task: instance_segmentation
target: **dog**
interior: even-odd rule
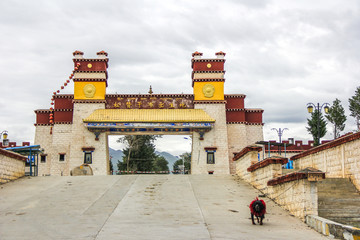
[[[254,220],[254,216],[256,217],[257,221],[260,225],[263,225],[263,220],[265,217],[266,209],[266,205],[264,201],[257,198],[256,199],[252,201],[249,207],[251,212],[251,217],[253,226],[254,225],[256,225]]]

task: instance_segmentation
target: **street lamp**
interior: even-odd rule
[[[320,145],[320,113],[322,109],[323,108],[324,108],[324,112],[327,113],[329,112],[329,103],[323,103],[320,107],[320,105],[318,102],[317,105],[316,105],[312,103],[308,103],[307,105],[308,113],[310,113],[312,114],[315,107],[315,111],[319,112],[318,113],[317,118],[317,137],[316,135],[318,145]]]
[[[284,131],[286,130],[290,130],[287,128],[282,128],[284,129],[279,128],[279,129],[274,128],[270,129],[273,130],[277,131],[279,138],[279,143],[281,143],[281,136],[282,136]]]
[[[0,140],[1,138],[2,136],[4,140],[6,140],[8,135],[8,131],[7,130],[3,130],[5,131],[2,131],[0,135]]]
[[[9,140],[7,139],[8,135],[8,131],[6,130],[5,130],[1,132],[0,135],[0,141],[2,136],[3,138],[2,145],[4,146],[8,146],[8,144]]]
[[[282,128],[284,129],[278,128],[280,129],[273,128],[270,130],[274,130],[278,133],[279,139],[279,143],[281,144],[281,136],[282,136],[284,131],[286,130],[290,130],[287,128]],[[279,155],[281,155],[281,145],[278,147]],[[269,150],[270,152],[270,149]],[[285,154],[286,156],[286,153]]]

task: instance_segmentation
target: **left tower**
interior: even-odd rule
[[[91,163],[91,165],[94,175],[104,175],[109,173],[107,134],[99,134],[95,135],[87,130],[83,123],[83,119],[87,117],[96,109],[104,109],[108,75],[107,71],[108,65],[107,53],[103,51],[97,52],[97,58],[84,58],[82,51],[75,51],[73,54],[74,70],[70,77],[74,80],[74,94],[58,94],[59,91],[55,92],[53,97],[54,105],[53,109],[47,109],[35,110],[36,116],[36,124],[35,143],[40,144],[44,151],[39,164],[39,175],[69,175],[71,170],[85,163]]]

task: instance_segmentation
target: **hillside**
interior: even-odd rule
[[[118,170],[117,165],[118,160],[122,161],[123,155],[123,154],[122,150],[115,150],[111,148],[109,148],[109,156],[113,156],[111,160],[114,168],[114,172]],[[169,162],[168,166],[171,172],[173,169],[173,165],[174,163],[177,159],[177,157],[167,152],[163,152],[155,151],[156,154],[160,156],[162,156]]]

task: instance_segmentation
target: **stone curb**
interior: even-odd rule
[[[308,225],[317,231],[327,236],[333,237],[346,240],[360,240],[360,228],[358,228],[351,226],[341,224],[321,217],[313,215],[307,215],[305,220],[307,224]]]

